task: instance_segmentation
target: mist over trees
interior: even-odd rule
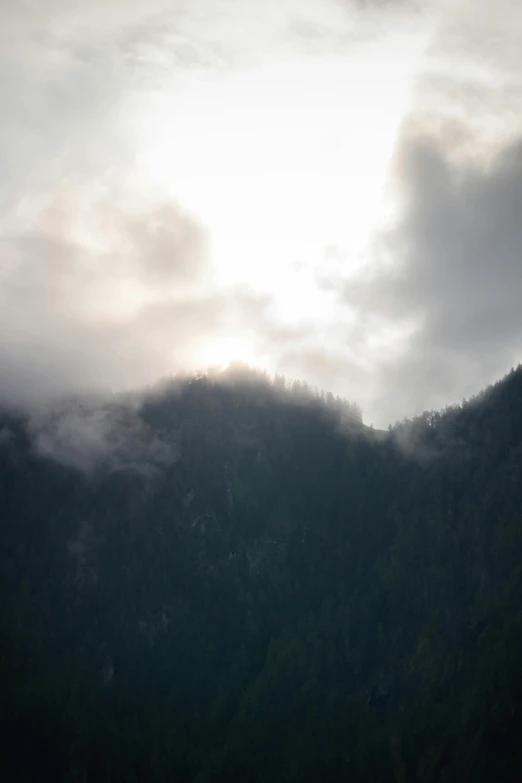
[[[11,781],[185,781],[189,783],[359,781],[363,783],[522,780],[522,666],[522,368],[513,371],[497,384],[464,404],[404,421],[384,432],[365,426],[358,406],[294,381],[235,367],[162,382],[146,392],[103,399],[69,400],[46,410],[0,411],[0,675],[4,779]]]

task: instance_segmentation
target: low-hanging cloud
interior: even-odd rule
[[[135,405],[100,401],[96,403],[76,400],[61,407],[41,408],[29,419],[28,429],[35,451],[40,455],[89,475],[97,471],[131,471],[149,479],[158,471],[179,460],[181,456],[178,439],[172,434],[168,440],[161,438],[143,422]]]

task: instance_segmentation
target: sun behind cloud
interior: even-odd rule
[[[279,301],[282,310],[294,309],[298,316],[317,304],[302,291],[296,299],[294,269],[297,261],[313,278],[320,269],[326,246],[334,244],[344,251],[346,272],[357,269],[369,237],[380,216],[387,173],[400,124],[407,109],[417,50],[380,43],[380,48],[370,46],[355,55],[333,55],[323,58],[295,57],[195,79],[156,96],[140,162],[146,175],[161,183],[180,202],[196,212],[210,231],[216,280],[223,284],[246,284],[256,289],[268,291]]]
[[[222,370],[234,363],[250,363],[255,359],[250,342],[245,338],[238,336],[230,336],[214,339],[210,338],[204,342],[201,348],[197,353],[198,362],[201,367],[213,367]]]

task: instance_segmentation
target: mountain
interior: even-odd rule
[[[357,406],[280,378],[236,370],[165,382],[144,393],[76,399],[30,411],[6,409],[0,412],[0,689],[3,780],[18,781],[244,783],[314,783],[319,780],[394,783],[521,781],[522,777],[522,523],[522,367],[475,398],[441,412],[429,412],[381,432],[365,426]]]

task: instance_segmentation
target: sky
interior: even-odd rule
[[[365,421],[379,426],[469,397],[522,361],[522,51],[519,46],[522,6],[515,0],[418,0],[151,0],[147,4],[133,0],[3,0],[0,11],[0,402],[29,402],[75,391],[137,387],[176,372],[241,361],[308,382],[360,403]]]

